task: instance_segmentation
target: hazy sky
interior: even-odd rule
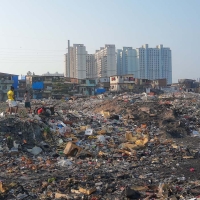
[[[173,83],[179,78],[199,78],[200,40],[200,0],[97,0],[0,0],[0,72],[20,74],[25,74],[29,70],[37,74],[41,74],[48,71],[52,73],[57,71],[61,73],[64,68],[64,54],[67,50],[67,40],[70,39],[71,43],[80,43],[85,44],[86,48],[89,53],[93,53],[102,46],[106,44],[115,44],[117,49],[127,46],[137,48],[144,44],[149,44],[150,47],[154,47],[159,44],[163,44],[166,47],[170,47],[172,51]]]

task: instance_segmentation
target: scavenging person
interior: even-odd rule
[[[29,112],[30,114],[31,111],[31,103],[30,102],[31,96],[27,90],[24,95],[25,104],[25,108],[30,111]]]
[[[39,108],[35,108],[37,109],[35,111],[38,115],[43,116],[49,117],[51,114],[51,113],[50,109],[46,108],[43,106]]]
[[[11,115],[12,113],[12,108],[14,108],[15,112],[15,114],[17,114],[18,108],[17,102],[15,101],[14,88],[15,87],[11,86],[9,91],[7,92],[8,102],[7,100],[8,104],[9,107],[8,112],[10,112]]]

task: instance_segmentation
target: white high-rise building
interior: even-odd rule
[[[96,78],[96,74],[95,61],[95,55],[93,54],[87,54],[86,57],[86,78]]]
[[[115,45],[108,45],[108,44],[104,46],[106,47],[101,47],[99,51],[98,49],[95,54],[95,63],[96,73],[96,77],[107,77],[118,74],[117,73],[116,60],[116,58]]]
[[[123,73],[123,64],[122,64],[123,50],[121,49],[117,49],[116,58],[117,56],[116,60],[117,64],[117,75],[122,75]]]
[[[72,48],[71,46],[68,50],[70,52],[70,56],[68,58],[68,54],[69,53],[65,54],[65,64],[66,62],[65,69],[65,76],[68,77],[72,78],[85,79],[86,77],[86,54],[87,56],[86,47],[82,44],[74,44]],[[68,60],[68,59],[70,59],[69,63]]]
[[[136,50],[131,47],[123,47],[123,49],[121,49],[117,50],[117,75],[134,74],[134,76],[137,72],[137,54]]]
[[[140,48],[136,48],[137,54],[137,58],[138,62],[137,65],[137,69],[138,73],[135,77],[143,79],[147,79],[151,80],[167,78],[167,84],[171,84],[172,82],[172,67],[171,52],[170,48],[166,48],[161,45],[156,46],[156,48],[149,48],[147,43]]]
[[[170,48],[166,48],[162,46],[164,45],[159,45],[155,48],[149,48],[147,44],[140,47],[142,48],[132,49],[132,47],[123,47],[123,49],[121,49],[117,50],[117,75],[134,74],[135,79],[136,78],[153,80],[157,79],[161,79],[166,78],[168,84],[172,84],[172,69],[171,52]]]

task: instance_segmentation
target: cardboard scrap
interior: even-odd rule
[[[96,191],[96,188],[95,187],[87,189],[81,188],[80,186],[79,190],[80,192],[85,194],[89,195]]]
[[[63,194],[56,192],[55,195],[55,199],[63,198],[67,198],[69,196],[65,194]]]
[[[101,111],[101,113],[105,118],[109,118],[110,116],[110,112]]]

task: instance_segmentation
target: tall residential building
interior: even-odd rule
[[[86,57],[86,78],[95,78],[96,76],[95,60],[95,55],[93,54],[87,54]]]
[[[163,45],[159,45],[154,48],[149,48],[147,43],[140,48],[136,48],[138,59],[138,67],[137,71],[138,71],[137,75],[135,77],[143,79],[147,79],[151,80],[167,78],[167,84],[171,84],[172,82],[172,67],[171,52],[170,48],[163,47]]]
[[[106,47],[101,47],[99,51],[98,49],[95,54],[95,63],[96,73],[96,77],[107,77],[118,74],[117,73],[116,60],[116,58],[115,45],[108,45],[108,44],[104,46]]]
[[[73,47],[69,47],[68,49],[68,53],[66,54],[65,55],[65,76],[68,77],[72,78],[85,79],[86,77],[86,54],[87,56],[86,47],[82,44],[74,44]],[[69,62],[68,60],[69,58]]]
[[[123,50],[121,49],[117,49],[116,57],[117,69],[117,75],[122,75],[123,73],[123,64],[122,64]]]
[[[131,47],[123,47],[122,51],[121,49],[117,50],[117,75],[133,74],[136,75],[137,71],[137,54],[136,50]]]
[[[134,74],[135,79],[136,78],[147,79],[151,80],[160,79],[166,78],[168,84],[172,84],[172,71],[171,52],[170,48],[164,48],[163,45],[159,45],[155,48],[148,48],[147,44],[140,47],[142,48],[137,48],[136,50],[131,47],[123,47],[123,49],[121,49],[117,50],[117,75]]]

